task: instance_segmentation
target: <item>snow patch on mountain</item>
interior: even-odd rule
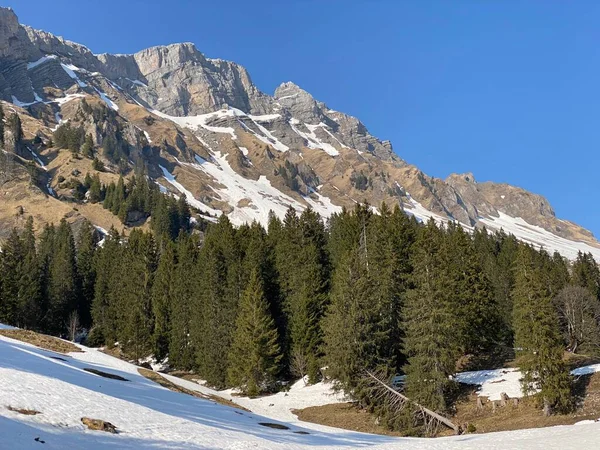
[[[28,63],[27,66],[27,70],[30,70],[48,61],[53,60],[59,58],[55,55],[46,55],[33,62]]]
[[[494,230],[498,230],[502,229],[507,233],[512,234],[519,239],[537,247],[541,246],[551,253],[555,251],[572,260],[576,259],[578,252],[591,253],[596,260],[600,262],[600,249],[585,243],[569,240],[556,235],[538,226],[532,225],[521,218],[515,218],[499,211],[499,217],[482,217],[478,220],[489,229]]]
[[[214,209],[195,198],[196,197],[181,184],[182,183],[177,182],[175,177],[163,166],[159,164],[159,167],[163,173],[163,177],[181,193],[186,197],[186,199],[191,206],[200,210],[201,211],[207,212],[211,215],[216,216],[220,216],[222,213],[222,211]]]
[[[74,72],[78,71],[81,71],[81,69],[71,64],[67,64],[61,63],[61,65],[63,69],[69,76],[71,78],[76,81],[78,85],[82,88],[88,87],[86,86],[88,85],[79,79],[78,75]]]
[[[233,211],[227,215],[233,224],[239,225],[246,223],[250,223],[255,220],[264,225],[268,223],[269,212],[272,210],[276,215],[282,217],[290,205],[300,211],[304,209],[303,205],[275,188],[265,176],[260,176],[258,180],[247,179],[236,172],[227,161],[227,157],[219,152],[213,152],[213,162],[207,161],[198,156],[195,157],[198,164],[185,164],[209,175],[225,187],[212,189],[219,195],[221,200],[225,201],[233,207]]]

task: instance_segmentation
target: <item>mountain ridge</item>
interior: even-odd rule
[[[259,219],[264,223],[264,208],[275,205],[279,215],[282,206],[314,207],[324,216],[364,200],[378,206],[382,202],[401,205],[409,214],[418,211],[422,220],[432,215],[441,220],[455,220],[468,227],[489,226],[504,214],[567,240],[583,242],[595,248],[599,245],[591,232],[571,222],[559,219],[546,198],[508,184],[491,182],[477,183],[472,174],[463,175],[451,174],[444,180],[429,176],[397,155],[390,142],[373,136],[358,118],[334,110],[291,81],[281,83],[271,95],[262,92],[253,82],[247,70],[235,62],[206,57],[192,42],[155,46],[130,54],[94,54],[84,45],[20,24],[14,11],[2,7],[0,11],[0,94],[3,100],[24,108],[23,114],[39,122],[37,131],[32,127],[30,135],[51,138],[49,130],[66,121],[82,126],[93,135],[95,146],[103,147],[102,124],[83,117],[78,104],[91,97],[98,98],[123,121],[130,161],[144,161],[151,176],[166,189],[182,194],[180,189],[166,179],[162,167],[184,187],[189,200],[194,200],[209,210],[219,210],[234,217],[236,221]],[[217,160],[218,168],[208,167]],[[198,157],[206,161],[198,165]]]

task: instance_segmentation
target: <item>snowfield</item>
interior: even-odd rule
[[[401,438],[371,435],[300,422],[291,413],[289,409],[342,401],[342,397],[334,395],[328,385],[305,386],[301,381],[292,386],[289,392],[256,399],[233,397],[231,391],[216,392],[254,411],[250,413],[168,390],[139,375],[135,366],[104,354],[97,350],[81,347],[84,353],[59,354],[0,336],[0,449],[101,449],[108,448],[129,449],[152,448],[189,449],[195,448],[264,449],[370,448],[377,449],[543,449],[596,448],[600,445],[600,423],[588,422],[577,425],[477,435],[455,436],[435,439]],[[112,422],[120,431],[116,435],[85,429],[80,420],[84,416]],[[215,392],[196,383],[166,376],[171,380],[185,387],[207,393]],[[85,367],[125,377],[128,381],[109,379],[84,371]],[[41,411],[39,415],[27,416],[8,410],[8,406]],[[260,422],[286,425],[290,430],[281,430],[260,426]]]

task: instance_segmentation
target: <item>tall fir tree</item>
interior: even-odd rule
[[[176,264],[174,246],[169,242],[165,246],[160,256],[159,262],[151,292],[152,307],[154,319],[152,334],[153,353],[158,360],[162,360],[168,355],[169,347],[169,341],[171,330],[171,303],[173,295]]]
[[[540,391],[539,396],[543,403],[545,413],[570,411],[573,405],[570,382],[570,374],[562,359],[563,352],[562,341],[559,330],[559,321],[551,300],[547,285],[544,281],[539,256],[532,248],[526,245],[520,245],[515,264],[515,283],[513,291],[513,315],[515,335],[515,346],[521,362],[520,366],[523,373],[522,384],[525,392]]]
[[[196,346],[201,343],[194,339],[192,327],[200,321],[198,316],[200,312],[197,306],[198,286],[196,265],[198,256],[197,243],[194,238],[182,233],[177,240],[177,264],[174,272],[170,313],[171,322],[169,348],[169,360],[174,366],[185,370],[189,370],[195,367],[195,358]]]
[[[76,262],[76,255],[74,239],[70,225],[63,218],[56,231],[54,247],[54,254],[50,264],[48,324],[48,328],[52,333],[61,334],[66,331],[68,318],[72,312],[77,310],[78,288],[78,281]]]
[[[444,232],[437,227],[434,220],[430,219],[426,226],[420,230],[411,255],[413,268],[412,281],[414,287],[408,292],[403,310],[404,340],[404,351],[407,356],[407,363],[404,369],[406,376],[406,395],[413,400],[435,411],[445,411],[448,407],[448,395],[452,383],[448,377],[455,372],[456,361],[460,353],[459,343],[456,338],[457,323],[455,309],[456,305],[452,295],[452,281],[446,269],[448,262],[446,258]]]
[[[261,277],[255,268],[251,273],[248,284],[242,296],[239,308],[235,331],[229,355],[228,380],[231,385],[241,388],[244,392],[251,396],[272,390],[277,374],[281,371],[280,362],[282,358],[279,347],[277,330],[269,309],[269,305],[265,298]]]
[[[94,265],[94,256],[96,247],[94,235],[94,227],[86,220],[80,228],[77,245],[77,270],[80,281],[80,298],[78,302],[78,311],[79,317],[82,327],[89,329],[92,323],[91,310],[95,287],[95,279],[96,275]]]

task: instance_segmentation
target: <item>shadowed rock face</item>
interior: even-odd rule
[[[252,180],[264,177],[281,191],[302,204],[306,204],[305,196],[319,189],[334,205],[351,207],[358,201],[366,200],[375,206],[383,202],[405,205],[415,200],[430,211],[472,227],[477,226],[481,217],[498,217],[500,212],[526,221],[566,238],[596,242],[590,232],[574,224],[557,219],[551,206],[543,197],[506,184],[477,183],[472,174],[451,175],[445,180],[429,177],[417,168],[406,163],[394,153],[391,143],[371,135],[364,124],[356,118],[332,109],[292,82],[282,83],[271,96],[260,91],[253,83],[245,68],[233,62],[207,58],[191,42],[153,47],[128,55],[94,54],[86,47],[46,32],[20,25],[14,12],[8,8],[0,8],[0,98],[23,107],[40,122],[40,127],[54,128],[58,116],[77,109],[56,101],[61,98],[93,96],[117,112],[125,138],[135,150],[133,159],[142,158],[144,127],[158,121],[162,130],[150,153],[166,159],[175,167],[184,167],[179,162],[196,163],[195,154],[209,159],[216,152],[225,155],[236,172]],[[224,187],[207,175],[181,173],[182,184],[195,179],[194,196],[228,213],[234,206],[216,195],[214,187]],[[287,162],[294,164],[298,174],[297,185],[282,182],[279,168]],[[81,123],[97,145],[101,145],[103,133],[92,120]],[[197,116],[193,125],[164,119],[166,114],[175,118]],[[162,172],[157,166],[149,166],[149,172],[158,178]],[[239,205],[253,205],[249,199],[241,199]]]

